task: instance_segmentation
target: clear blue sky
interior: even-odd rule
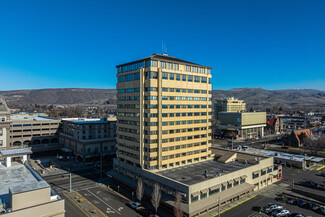
[[[51,88],[76,87],[99,88],[116,88],[116,65],[148,56],[154,53],[161,53],[162,39],[166,45],[169,55],[190,61],[213,67],[213,89],[228,89],[240,87],[259,87],[268,89],[308,88],[325,89],[325,0],[262,0],[234,1],[230,0],[192,1],[166,1],[81,0],[34,0],[0,0],[0,90]]]

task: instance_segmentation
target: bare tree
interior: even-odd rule
[[[153,206],[155,208],[156,214],[160,203],[161,195],[160,187],[158,183],[155,183],[153,187],[152,197],[151,198],[151,202]]]
[[[325,137],[324,135],[317,139],[307,138],[304,139],[304,144],[309,150],[312,155],[317,156],[318,152],[325,150]]]
[[[143,182],[141,178],[139,176],[138,180],[136,193],[137,197],[137,198],[139,201],[140,203],[143,197],[144,191],[144,189]]]
[[[182,199],[181,195],[178,191],[175,196],[174,209],[174,213],[175,217],[183,217],[183,214]]]

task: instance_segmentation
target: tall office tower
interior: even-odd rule
[[[117,158],[114,163],[114,166],[120,168],[128,168],[128,171],[133,171],[132,168],[154,172],[204,161],[212,158],[211,151],[211,68],[179,59],[171,56],[155,54],[154,55],[138,60],[117,66]]]
[[[218,119],[218,112],[239,112],[246,111],[246,102],[245,104],[243,100],[234,99],[236,98],[232,97],[230,98],[218,100],[213,104],[214,110],[214,115],[215,119]]]

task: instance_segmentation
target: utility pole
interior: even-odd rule
[[[217,198],[218,204],[218,217],[220,217],[220,197]]]
[[[70,185],[70,189],[69,190],[71,194],[72,191],[72,176],[69,168],[69,175]]]

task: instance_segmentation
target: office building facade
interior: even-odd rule
[[[94,158],[98,158],[100,155],[104,156],[111,155],[115,154],[116,150],[116,117],[110,117],[106,118],[98,119],[74,118],[68,118],[62,119],[61,126],[60,139],[60,144],[74,153],[78,159],[84,162],[88,159]]]
[[[120,168],[132,167],[154,171],[163,170],[203,161],[211,158],[211,82],[211,68],[175,58],[169,56],[155,54],[146,58],[117,66],[117,156],[116,165]]]
[[[0,98],[0,150],[3,150],[7,148],[8,144],[10,129],[10,122],[11,124],[10,117],[10,111],[4,99]]]
[[[223,99],[218,100],[213,104],[214,118],[218,120],[218,113],[221,112],[241,112],[246,111],[246,102],[245,104],[243,100],[234,99],[236,98],[232,97],[231,98]]]

